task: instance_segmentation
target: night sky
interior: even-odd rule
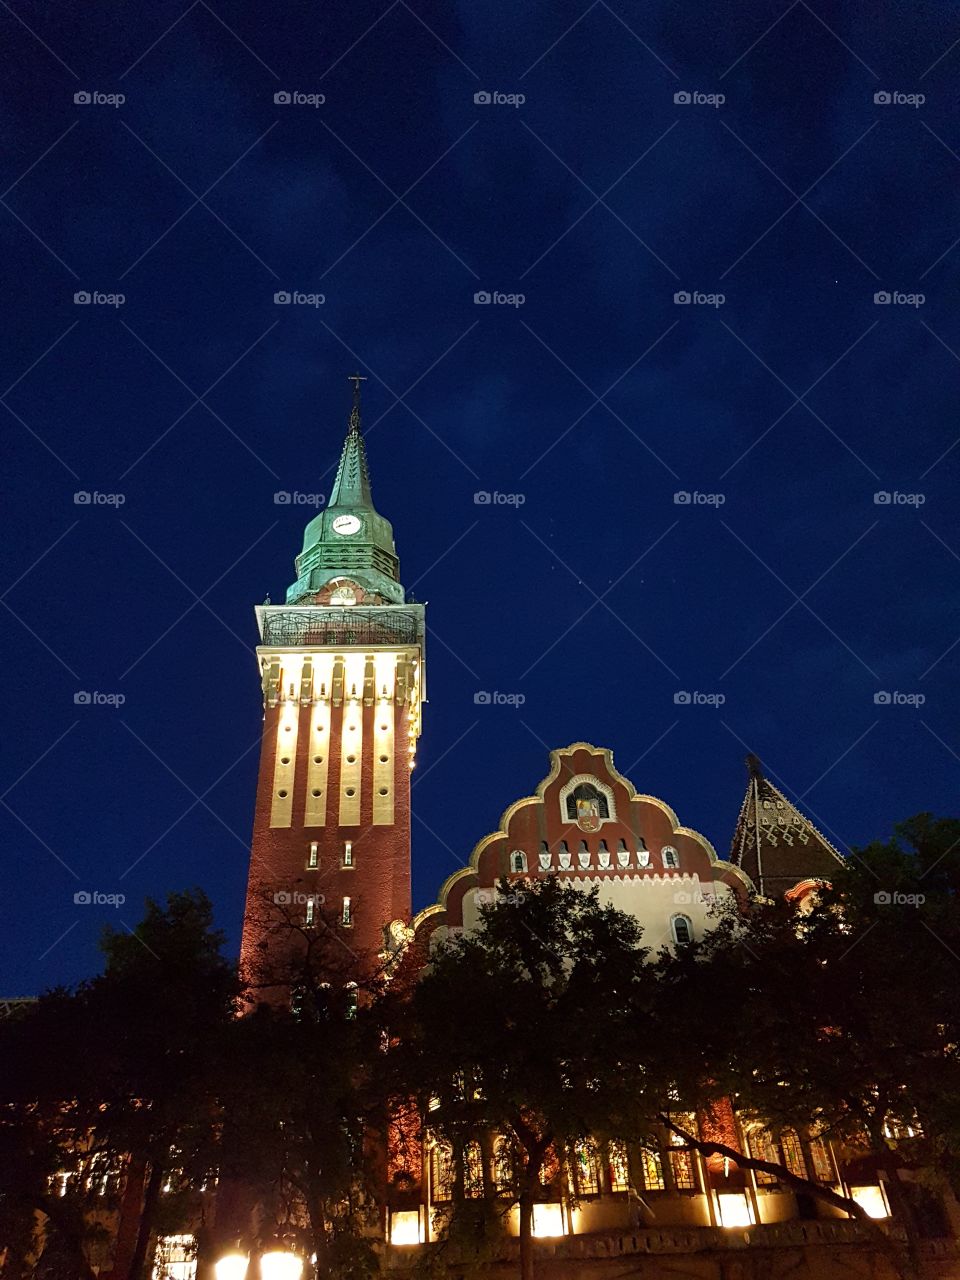
[[[954,6],[760,0],[748,5],[399,0],[125,3],[3,0],[2,288],[4,697],[0,996],[24,995],[94,972],[101,925],[135,925],[145,896],[202,885],[234,950],[239,938],[261,718],[253,605],[283,597],[312,507],[273,495],[327,493],[345,429],[352,371],[365,373],[364,418],[376,505],[394,524],[404,586],[428,606],[428,703],[414,786],[414,908],[425,906],[512,800],[531,791],[548,770],[548,749],[582,739],[612,748],[618,768],[726,852],[743,794],[748,749],[843,850],[884,835],[919,809],[955,815],[960,744],[960,632],[958,219],[960,20]],[[75,904],[80,891],[126,896],[122,906]],[[275,304],[279,291],[325,299]],[[519,699],[475,703],[480,690]],[[474,502],[479,491],[523,500]]]

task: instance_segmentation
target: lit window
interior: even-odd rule
[[[496,1141],[494,1147],[494,1179],[495,1189],[498,1194],[512,1194],[516,1180],[514,1152],[512,1145],[508,1138],[501,1136]]]
[[[348,983],[346,989],[346,1001],[347,999],[346,1018],[351,1019],[356,1017],[358,1006],[358,988],[356,983]]]
[[[835,1174],[832,1160],[827,1142],[822,1138],[815,1138],[810,1142],[809,1147],[815,1180],[829,1183],[835,1181]]]
[[[152,1280],[194,1280],[197,1268],[195,1238],[191,1235],[160,1236],[157,1240]]]
[[[314,921],[315,901],[311,898],[306,902],[305,919],[305,924],[309,926],[313,925]]]
[[[523,851],[515,850],[510,854],[511,868],[512,873],[527,873],[527,862],[526,855]]]
[[[341,918],[343,926],[351,926],[353,922],[352,919],[351,897],[344,897],[342,901],[342,914]]]
[[[624,1192],[629,1190],[630,1183],[629,1176],[629,1165],[627,1151],[625,1144],[617,1139],[608,1143],[608,1162],[610,1187],[613,1192]]]
[[[319,849],[318,842],[311,842],[309,848],[308,860],[307,864],[308,868],[314,869],[319,866]]]
[[[783,1151],[784,1163],[788,1170],[796,1176],[803,1178],[807,1177],[806,1169],[800,1142],[797,1133],[791,1130],[784,1130],[781,1135],[781,1146]]]
[[[692,1151],[686,1150],[679,1150],[675,1149],[670,1152],[673,1176],[675,1185],[678,1190],[698,1191],[698,1185]]]
[[[431,1169],[433,1202],[446,1202],[452,1199],[454,1168],[453,1151],[449,1143],[439,1143],[433,1147],[431,1154]]]
[[[344,847],[342,863],[344,868],[350,868],[354,866],[352,843],[351,841],[346,841]]]
[[[640,1162],[645,1189],[649,1191],[662,1191],[665,1187],[662,1168],[662,1161],[659,1152],[649,1147],[642,1147],[640,1151]]]
[[[464,1174],[464,1195],[468,1198],[481,1198],[484,1194],[484,1180],[483,1157],[479,1142],[471,1141],[465,1145],[463,1156]]]
[[[750,1131],[747,1136],[749,1153],[753,1158],[773,1163],[780,1163],[779,1153],[769,1130],[762,1128],[757,1128]],[[758,1185],[767,1185],[776,1184],[777,1180],[774,1174],[759,1170],[755,1172]]]
[[[598,1195],[600,1190],[600,1173],[598,1153],[595,1143],[591,1140],[580,1140],[573,1145],[573,1164],[576,1192],[581,1196]]]
[[[693,928],[691,920],[686,916],[681,914],[674,916],[671,920],[671,929],[674,941],[679,946],[689,945],[693,940]]]
[[[679,868],[679,855],[677,850],[671,846],[664,846],[661,852],[663,865],[666,869],[675,869]]]

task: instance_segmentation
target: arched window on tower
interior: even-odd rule
[[[527,873],[527,863],[526,854],[522,851],[518,850],[514,850],[510,855],[511,872],[516,873]]]
[[[567,820],[573,822],[577,821],[578,815],[578,801],[589,802],[595,802],[597,806],[597,813],[600,819],[606,819],[610,817],[608,797],[598,788],[588,783],[579,783],[566,797],[565,803]]]
[[[477,1141],[471,1141],[466,1144],[463,1155],[464,1177],[464,1194],[466,1198],[482,1198],[485,1192],[484,1181],[483,1157],[480,1145]]]
[[[679,946],[689,945],[693,940],[693,927],[690,918],[683,914],[679,914],[672,917],[670,924],[674,942]]]
[[[675,869],[679,868],[679,855],[677,849],[671,846],[663,846],[661,853],[664,868],[671,869]]]

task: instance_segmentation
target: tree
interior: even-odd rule
[[[459,1159],[468,1140],[491,1129],[508,1135],[517,1153],[515,1188],[519,1207],[522,1280],[533,1276],[532,1215],[551,1153],[563,1154],[568,1144],[597,1135],[632,1136],[645,1131],[645,1118],[657,1110],[652,1102],[645,1108],[646,1078],[629,1059],[642,1038],[653,1044],[652,1026],[645,1024],[645,949],[641,944],[641,926],[630,916],[600,904],[598,890],[582,893],[552,878],[520,884],[501,882],[499,901],[483,908],[477,931],[439,946],[421,980],[391,1014],[393,1095],[415,1097],[432,1133],[451,1143]]]
[[[164,907],[148,900],[144,921],[133,932],[105,931],[102,942],[106,963],[102,973],[74,990],[52,992],[3,1027],[3,1057],[10,1066],[0,1138],[5,1159],[0,1160],[0,1208],[42,1212],[74,1276],[89,1280],[89,1246],[94,1235],[90,1210],[116,1206],[121,1170],[129,1187],[124,1203],[139,1203],[141,1213],[126,1280],[142,1280],[161,1211],[162,1189],[199,1190],[216,1166],[219,1131],[217,1093],[224,1063],[225,1034],[233,1022],[238,991],[233,966],[221,956],[222,935],[213,928],[211,904],[200,891],[170,894]]]
[[[376,973],[345,943],[337,915],[315,900],[308,925],[302,905],[264,892],[258,906],[264,942],[247,975],[247,1015],[234,1024],[230,1037],[231,1069],[223,1082],[224,1128],[222,1179],[233,1186],[235,1204],[230,1224],[236,1236],[247,1234],[252,1220],[260,1219],[263,1229],[300,1239],[306,1254],[315,1254],[317,1274],[356,1278],[373,1270],[375,1259],[364,1230],[370,1223],[372,1190],[378,1175],[375,1134],[383,1134],[383,1110],[371,1088],[371,1062],[379,1053],[379,1031],[370,1006],[379,987]]]

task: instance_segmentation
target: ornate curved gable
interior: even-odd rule
[[[436,903],[421,911],[412,923],[421,942],[437,929],[457,931],[474,927],[479,906],[493,899],[498,881],[555,875],[583,888],[600,885],[603,898],[634,914],[644,923],[647,944],[655,946],[670,939],[670,920],[678,913],[692,919],[697,934],[716,895],[747,892],[753,886],[743,870],[719,859],[708,839],[682,824],[664,801],[637,792],[632,783],[615,769],[611,750],[580,742],[551,752],[551,769],[532,795],[517,800],[505,810],[497,830],[482,838],[473,850],[468,865],[448,878],[441,888]]]

